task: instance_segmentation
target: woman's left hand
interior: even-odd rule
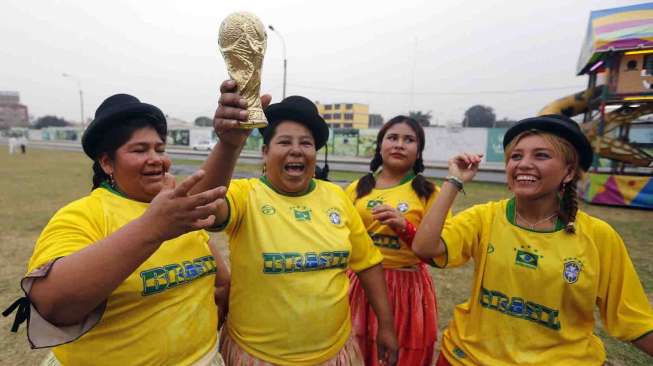
[[[385,326],[379,322],[379,326],[377,334],[377,342],[378,358],[381,365],[394,366],[397,362],[399,347],[398,341],[393,326]]]
[[[392,230],[398,233],[403,231],[406,226],[406,220],[404,216],[396,209],[388,205],[377,205],[372,210],[373,219],[378,221],[382,224],[390,226]]]
[[[479,168],[479,164],[480,164],[482,160],[483,154],[467,153],[461,153],[451,158],[448,162],[448,167],[449,175],[455,176],[461,179],[465,183],[471,181],[476,174]]]

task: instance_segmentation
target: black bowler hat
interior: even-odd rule
[[[105,133],[113,127],[119,126],[119,123],[136,118],[143,118],[152,121],[152,125],[156,130],[165,134],[167,130],[166,118],[161,110],[155,106],[140,102],[139,98],[126,94],[116,94],[104,100],[100,106],[96,110],[94,119],[85,130],[81,141],[84,152],[92,159],[95,160],[97,154],[96,150]]]
[[[268,121],[268,126],[259,130],[264,139],[264,143],[268,144],[272,136],[277,125],[283,121],[293,121],[302,124],[308,128],[311,132],[315,141],[317,151],[326,144],[329,136],[329,130],[328,126],[324,120],[319,114],[315,104],[305,97],[299,96],[289,96],[278,103],[272,104],[267,107],[264,112]]]
[[[574,146],[579,156],[579,162],[582,169],[587,171],[592,164],[593,156],[593,151],[591,145],[579,126],[577,122],[564,115],[550,114],[524,119],[509,128],[504,136],[503,143],[504,149],[516,136],[525,131],[534,130],[546,132],[553,134],[566,140]]]

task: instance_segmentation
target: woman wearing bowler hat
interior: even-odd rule
[[[226,365],[362,365],[361,355],[352,337],[348,294],[349,282],[346,272],[348,268],[357,272],[380,320],[378,341],[381,358],[393,365],[396,359],[397,343],[380,264],[382,256],[372,243],[355,209],[340,187],[328,182],[314,179],[316,151],[325,145],[330,131],[312,101],[300,96],[291,96],[264,109],[269,125],[262,130],[264,173],[260,178],[231,180],[233,168],[247,137],[251,131],[238,128],[238,121],[247,119],[247,103],[236,91],[236,82],[229,80],[222,84],[219,105],[215,115],[214,126],[220,139],[204,165],[207,175],[197,187],[228,186],[226,203],[219,206],[216,221],[229,236],[232,274],[226,330],[221,333],[221,351]],[[269,103],[270,97],[262,97],[264,107]]]
[[[21,285],[26,297],[18,300],[12,308],[19,307],[14,328],[27,319],[28,338],[33,348],[54,347],[45,364],[53,365],[222,365],[217,348],[218,315],[213,290],[216,278],[224,279],[225,269],[218,257],[214,259],[208,245],[208,235],[201,229],[213,225],[216,205],[224,196],[224,188],[218,188],[191,195],[187,194],[205,174],[200,170],[179,184],[168,173],[171,162],[165,151],[166,119],[158,108],[127,94],[117,94],[106,99],[96,111],[95,118],[82,137],[83,150],[93,161],[93,188],[90,194],[65,206],[54,215],[39,237]]]
[[[438,365],[602,365],[605,360],[605,350],[599,338],[593,333],[596,309],[607,332],[618,339],[629,342],[653,356],[653,312],[621,238],[609,224],[578,209],[576,187],[582,171],[587,171],[592,161],[592,148],[576,122],[562,115],[546,115],[522,120],[508,130],[504,137],[507,184],[514,198],[478,205],[466,210],[444,223],[446,215],[457,193],[476,173],[479,160],[478,155],[464,154],[449,160],[449,174],[436,201],[419,227],[412,247],[420,257],[432,259],[439,267],[457,267],[473,258],[475,270],[471,296],[467,302],[456,307],[450,324],[444,333]]]

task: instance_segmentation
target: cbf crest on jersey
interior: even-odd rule
[[[330,223],[336,226],[342,226],[343,224],[342,215],[341,211],[337,208],[331,208],[327,210],[327,212],[328,218]]]
[[[295,206],[291,208],[294,217],[296,221],[311,221],[311,209],[304,206]]]
[[[271,215],[275,214],[276,210],[273,206],[269,204],[266,204],[261,207],[261,212],[266,215]]]
[[[367,209],[369,209],[370,210],[379,205],[381,205],[385,202],[382,199],[378,198],[376,199],[372,199],[367,201]]]
[[[576,258],[567,258],[564,260],[563,271],[563,277],[567,283],[572,284],[577,282],[581,273],[583,266],[582,262]]]
[[[409,206],[408,203],[404,202],[399,202],[397,206],[397,210],[402,213],[404,213],[408,211],[409,210]]]

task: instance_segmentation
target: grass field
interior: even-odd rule
[[[32,251],[33,245],[40,232],[54,212],[67,203],[88,193],[90,189],[91,167],[90,161],[81,153],[50,150],[30,149],[26,155],[8,155],[5,146],[0,146],[0,231],[0,305],[3,309],[21,294],[18,285]],[[653,302],[653,262],[651,258],[653,231],[653,212],[616,208],[583,205],[582,209],[609,222],[624,238],[633,261],[651,301]],[[439,324],[441,331],[449,322],[454,305],[464,301],[469,295],[473,267],[469,264],[465,267],[444,271],[434,269],[433,274],[437,289],[440,320]],[[44,357],[46,350],[30,350],[26,338],[24,325],[18,334],[9,333],[14,316],[10,318],[0,318],[0,365],[35,365]],[[609,356],[608,365],[650,365],[652,360],[631,346],[605,336],[599,325],[597,331],[605,341]],[[459,197],[454,208],[456,212],[477,203],[508,197],[509,193],[501,184],[472,183],[466,187],[467,195]],[[358,176],[350,173],[338,173],[332,176],[338,180],[350,180]],[[239,170],[260,171],[260,167],[238,166]],[[223,236],[217,236],[215,240],[224,245],[225,240]],[[175,164],[191,164],[186,161],[180,161]]]

